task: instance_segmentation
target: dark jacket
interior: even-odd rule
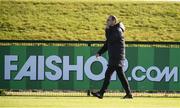
[[[123,32],[125,31],[124,26],[122,26],[122,23],[119,23],[113,26],[111,26],[107,29],[105,31],[106,40],[103,46],[98,52],[99,55],[101,55],[108,50],[109,59],[108,64],[108,66],[122,66],[124,65],[125,55],[125,44]]]

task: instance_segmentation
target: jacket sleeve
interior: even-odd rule
[[[107,51],[107,39],[101,49],[96,53],[100,55],[100,56]]]

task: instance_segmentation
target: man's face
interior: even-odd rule
[[[112,26],[115,25],[115,20],[112,20],[112,17],[110,15],[107,20],[107,24],[108,26]]]

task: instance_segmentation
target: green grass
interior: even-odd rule
[[[103,0],[90,0],[90,2],[87,0],[56,0],[52,1],[46,0],[17,0],[13,1],[9,0],[0,0],[0,39],[30,39],[42,40],[40,39],[49,40],[104,40],[104,27],[107,16],[111,14],[116,15],[125,25],[127,29],[126,34],[126,40],[129,41],[180,41],[180,2],[155,2],[152,0],[149,2],[144,2],[140,0],[138,2],[134,0],[130,0],[130,2],[126,2],[125,0],[117,1],[119,0],[108,0],[108,2],[104,2]]]
[[[142,97],[144,98],[138,97],[137,97],[132,100],[126,100],[122,99],[119,97],[106,97],[102,100],[97,99],[93,97],[28,97],[18,96],[20,97],[14,96],[2,96],[4,97],[0,97],[0,107],[3,108],[27,108],[136,108],[134,107],[139,108],[179,108],[180,104],[180,98],[148,98]]]

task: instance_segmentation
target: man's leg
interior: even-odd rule
[[[94,92],[96,93],[92,92],[91,93],[92,95],[101,99],[103,98],[104,93],[106,90],[110,82],[111,76],[112,74],[115,70],[115,68],[111,66],[108,66],[108,67],[105,73],[105,77],[102,87],[99,92]]]
[[[107,89],[111,79],[112,74],[115,70],[115,68],[111,66],[108,66],[108,67],[105,73],[105,77],[101,90],[100,88],[100,93],[104,93]]]
[[[132,96],[129,84],[126,77],[124,71],[123,73],[123,68],[119,66],[117,68],[116,66],[116,70],[119,80],[121,81],[122,85],[126,92],[126,95],[132,97]],[[125,96],[124,98],[126,98]]]

